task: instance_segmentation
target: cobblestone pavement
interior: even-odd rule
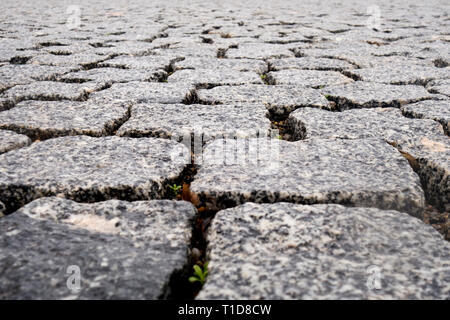
[[[2,0],[0,27],[0,299],[160,299],[183,298],[214,299],[450,299],[450,33],[450,7],[447,1],[378,1],[370,6],[363,1],[119,1]],[[205,284],[192,279],[195,264],[208,272]]]

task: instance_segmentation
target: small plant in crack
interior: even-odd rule
[[[267,74],[261,74],[260,76],[261,80],[265,83],[264,84],[268,85],[271,84],[269,80],[269,78]]]
[[[172,190],[172,191],[175,196],[178,196],[179,195],[181,190],[182,190],[182,186],[180,185],[175,184],[171,186],[168,187]]]
[[[189,278],[189,281],[192,283],[198,282],[202,285],[204,284],[208,273],[208,262],[207,262],[204,264],[202,269],[199,265],[194,265],[193,267],[194,271],[194,275]]]

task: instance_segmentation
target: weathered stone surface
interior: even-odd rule
[[[208,239],[209,276],[206,283],[197,298],[202,299],[450,299],[450,245],[431,227],[404,213],[392,210],[386,211],[373,208],[350,208],[338,205],[313,205],[309,206],[284,203],[272,204],[248,204],[218,212],[210,228]]]
[[[415,159],[414,165],[421,180],[423,186],[426,191],[427,201],[442,211],[450,212],[450,141],[448,137],[444,136],[443,137],[435,136],[431,138],[424,138],[416,143],[411,143],[403,146],[402,151],[406,154]]]
[[[163,70],[171,65],[172,58],[168,57],[156,55],[151,55],[149,56],[119,56],[101,63],[100,64],[101,67],[110,67],[130,69],[158,70]]]
[[[137,82],[130,82],[128,83],[119,83],[113,84],[110,88],[97,92],[92,93],[89,97],[89,101],[95,101],[96,103],[126,101],[136,103],[146,102],[147,103],[165,103],[170,104],[181,103],[185,101],[189,101],[193,99],[193,91],[196,87],[190,84],[180,83]]]
[[[209,89],[201,89],[197,91],[198,98],[202,103],[215,104],[246,103],[264,103],[272,115],[278,116],[285,115],[297,108],[309,106],[328,109],[332,108],[329,102],[316,90],[290,85],[269,86],[263,85],[245,85],[241,86],[220,86]]]
[[[134,81],[157,81],[166,75],[166,72],[162,70],[152,71],[141,69],[133,69],[133,70],[114,68],[108,68],[98,68],[69,73],[61,77],[62,80],[69,82],[94,82],[103,86],[112,84],[113,83],[118,83]]]
[[[332,112],[315,108],[300,108],[290,114],[289,118],[294,136],[299,139],[312,138],[327,138],[352,139],[375,138],[383,138],[388,142],[401,148],[402,145],[410,143],[415,140],[419,141],[423,138],[428,137],[443,136],[443,131],[441,125],[431,120],[416,119],[412,119],[404,117],[399,109],[393,108],[382,108],[360,109],[348,110],[340,112]]]
[[[364,81],[368,81],[391,84],[397,84],[401,85],[410,84],[424,85],[431,80],[438,79],[444,79],[450,77],[450,69],[446,68],[441,68],[431,67],[413,64],[402,65],[394,64],[388,64],[390,65],[379,66],[372,68],[351,70],[351,73],[356,75],[360,79]]]
[[[103,46],[91,49],[94,53],[105,55],[123,55],[140,56],[154,54],[154,50],[153,50],[155,46],[150,43],[142,41],[136,41],[132,39],[127,39],[123,38],[116,42],[110,37],[108,37],[108,42]],[[105,25],[104,28],[108,28]]]
[[[108,56],[102,55],[98,55],[94,53],[89,53],[83,52],[79,53],[67,55],[43,54],[35,56],[27,62],[31,64],[44,65],[58,66],[63,67],[71,66],[75,67],[84,66],[95,65],[109,58]]]
[[[15,61],[22,59],[28,59],[32,56],[32,52],[20,52],[14,49],[7,49],[3,48],[5,38],[2,38],[2,40],[0,43],[2,46],[0,49],[0,61],[2,65],[8,64]],[[13,39],[8,39],[11,40]]]
[[[412,57],[394,55],[390,56],[382,56],[364,55],[358,56],[353,54],[349,60],[350,61],[358,66],[363,69],[366,69],[374,67],[380,67],[384,66],[389,68],[393,65],[420,65],[429,67],[434,66],[432,62],[433,61],[420,59]]]
[[[178,178],[186,164],[190,162],[190,156],[183,145],[164,139],[144,138],[140,139],[113,137],[96,138],[85,136],[72,136],[52,139],[33,144],[29,147],[11,151],[0,156],[0,200],[6,205],[8,213],[38,197],[54,195],[62,195],[73,200],[83,202],[91,202],[114,198],[131,200],[154,199],[164,197],[168,191],[168,185]]]
[[[189,69],[226,69],[231,70],[242,71],[255,72],[259,74],[266,73],[268,68],[266,63],[262,61],[250,59],[223,59],[200,57],[189,57],[185,59],[174,63],[174,70]]]
[[[168,82],[171,83],[179,82],[201,86],[205,86],[232,85],[255,84],[263,84],[263,83],[259,75],[255,72],[242,72],[226,69],[199,69],[197,70],[181,70],[174,73],[168,78]]]
[[[0,154],[3,153],[7,152],[14,149],[23,147],[28,145],[32,142],[31,141],[27,136],[16,133],[12,131],[6,130],[0,130]],[[0,113],[1,117],[2,113]]]
[[[341,71],[355,68],[355,66],[343,60],[333,59],[328,58],[306,57],[301,57],[297,58],[273,59],[268,61],[271,71],[278,71],[288,69],[320,70]]]
[[[199,228],[208,226],[213,214],[207,209],[219,209],[254,199],[260,202],[288,201],[301,203],[338,202],[348,207],[372,206],[382,208],[395,208],[420,217],[448,237],[450,152],[449,136],[437,130],[447,110],[406,113],[406,107],[419,102],[437,105],[449,99],[450,42],[447,11],[442,0],[378,0],[375,6],[362,1],[341,1],[336,5],[323,1],[279,1],[253,0],[249,2],[132,0],[80,1],[61,5],[49,0],[25,1],[2,0],[0,14],[0,118],[17,133],[26,132],[34,143],[2,154],[0,162],[0,210],[6,215],[37,198],[53,195],[90,203],[112,198],[131,201],[159,198],[184,198],[200,204],[201,213],[196,222],[191,263],[204,264],[204,243]],[[335,111],[395,107],[398,111],[386,110],[392,117],[363,111],[358,119],[330,120],[325,133],[378,138],[379,142],[324,137],[328,142],[316,142],[318,137],[295,142],[287,120],[290,113],[303,107]],[[265,148],[254,150],[249,141],[232,143],[217,155],[227,154],[227,166],[207,162],[215,147],[212,136],[243,137],[270,134],[272,143],[285,146],[282,153]],[[185,300],[200,288],[199,283],[178,282],[172,287]],[[242,157],[260,161],[247,166],[232,163]],[[154,137],[135,137],[142,134],[163,137],[159,147],[153,147]],[[323,119],[310,118],[308,123],[312,126],[321,124]],[[200,193],[189,194],[191,188],[205,187]],[[138,281],[145,271],[134,275],[129,281]],[[387,137],[396,141],[396,148],[386,143]],[[245,284],[246,276],[236,275],[236,280]],[[45,227],[37,241],[44,242]],[[200,145],[198,134],[207,132]],[[198,139],[191,144],[185,134]],[[125,131],[134,137],[119,136]],[[347,292],[345,288],[334,288],[340,292]]]
[[[448,96],[450,96],[450,80],[436,80],[429,82],[427,85],[427,87],[430,92],[442,94]]]
[[[191,233],[192,220],[195,214],[195,209],[189,202],[161,200],[130,202],[113,200],[92,204],[81,204],[69,200],[52,197],[35,200],[13,214],[0,219],[0,266],[4,273],[0,280],[1,288],[0,299],[157,299],[170,293],[167,287],[171,275],[182,270],[187,261],[187,254]],[[79,269],[81,279],[79,290],[71,290],[66,283],[75,283],[69,279]]]
[[[18,85],[4,92],[3,96],[8,99],[16,103],[25,100],[66,100],[81,101],[86,100],[90,92],[92,92],[101,88],[98,84],[91,82],[77,84],[79,83],[68,83],[48,81],[37,81],[28,84]]]
[[[69,135],[78,135],[103,136],[111,134],[122,124],[129,118],[129,113],[130,105],[125,103],[105,104],[99,104],[88,102],[54,101],[34,101],[30,100],[19,103],[15,108],[0,113],[0,129],[9,129],[29,136],[35,139],[41,140],[54,137]]]
[[[417,118],[421,118],[432,119],[437,121],[441,123],[447,135],[450,135],[450,100],[431,101],[429,100],[403,106],[401,109],[404,115],[410,117]]]
[[[242,58],[259,59],[280,58],[293,57],[294,53],[290,49],[291,46],[273,44],[253,43],[244,43],[240,44],[238,48],[233,48],[229,49],[226,53],[226,58]]]
[[[322,89],[321,93],[325,95],[328,99],[334,101],[339,109],[344,110],[354,108],[392,107],[399,107],[404,104],[416,102],[427,99],[432,99],[435,97],[427,91],[422,86],[408,85],[392,85],[357,81],[349,84],[338,86],[332,86]]]
[[[193,138],[200,142],[204,143],[212,139],[223,138],[241,138],[256,137],[261,135],[268,136],[269,134],[271,125],[269,120],[266,116],[267,111],[262,104],[256,105],[247,104],[243,105],[201,105],[193,104],[189,105],[179,104],[164,105],[162,104],[140,104],[132,107],[130,120],[125,123],[118,131],[118,135],[125,136],[141,137],[146,136],[165,138],[170,138],[176,141],[180,141]]]
[[[250,201],[259,203],[284,201],[307,204],[322,203],[337,203],[355,206],[371,206],[383,209],[394,209],[420,216],[424,203],[424,196],[419,179],[407,162],[397,150],[382,140],[374,139],[345,140],[341,139],[316,139],[294,142],[288,142],[275,139],[244,139],[242,140],[217,140],[207,145],[203,153],[203,159],[196,176],[191,185],[191,190],[200,205],[213,208],[223,208]]]
[[[320,88],[325,86],[336,85],[340,85],[349,83],[353,82],[353,80],[337,72],[333,71],[304,70],[303,70],[289,69],[274,72],[270,72],[267,74],[267,78],[270,84],[277,85],[293,85],[305,87]]]
[[[201,57],[212,58],[217,57],[217,49],[212,47],[207,47],[203,46],[200,50],[198,44],[197,46],[191,45],[193,46],[185,47],[164,49],[160,49],[152,50],[154,53],[165,56],[169,56],[173,58],[194,57]]]
[[[350,110],[339,112],[332,112],[311,108],[303,108],[295,111],[290,115],[289,122],[296,138],[305,138],[356,139],[377,137],[382,138],[406,154],[421,177],[422,184],[426,186],[425,190],[429,201],[442,209],[450,208],[450,139],[445,136],[441,124],[429,119],[412,119],[403,117],[400,110],[391,108],[361,109]]]
[[[46,66],[34,65],[7,65],[0,68],[0,92],[5,90],[16,85],[22,84],[26,84],[37,80],[41,81],[48,80],[46,81],[55,80],[64,74],[69,72],[73,69],[65,67]]]

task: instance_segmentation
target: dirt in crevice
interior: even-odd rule
[[[445,210],[439,210],[435,205],[431,203],[429,193],[426,186],[427,185],[419,173],[421,164],[411,155],[407,153],[400,150],[396,143],[388,142],[391,145],[398,149],[399,151],[408,162],[414,172],[416,172],[420,178],[421,185],[424,192],[426,201],[425,206],[423,213],[422,221],[430,225],[443,235],[446,241],[450,241],[450,212],[446,212]]]

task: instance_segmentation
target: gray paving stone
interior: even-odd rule
[[[63,67],[72,66],[74,67],[81,66],[95,65],[109,58],[108,56],[93,54],[95,53],[91,53],[81,52],[83,53],[78,53],[67,55],[44,54],[38,55],[30,59],[28,63],[32,64],[43,65],[59,66]]]
[[[429,138],[423,138],[418,142],[405,145],[402,150],[405,154],[415,159],[413,163],[420,178],[423,186],[426,191],[427,201],[443,212],[450,212],[450,139],[446,136],[436,136]]]
[[[86,34],[86,38],[81,41],[80,42],[80,38],[82,38],[81,32],[79,29],[76,36],[75,34],[73,40],[75,37],[78,41],[72,43],[68,45],[62,46],[57,46],[43,47],[39,49],[39,52],[43,54],[49,54],[59,56],[64,56],[73,55],[77,58],[82,56],[84,54],[91,54],[87,51],[96,50],[93,46],[83,40],[87,40],[93,35]],[[97,54],[97,56],[108,56],[103,54]],[[67,34],[67,30],[63,31]]]
[[[120,127],[117,134],[121,136],[143,137],[148,136],[162,138],[170,138],[176,141],[188,140],[192,137],[203,144],[212,139],[223,138],[243,138],[263,136],[269,136],[271,124],[266,116],[267,110],[262,104],[228,105],[202,105],[192,104],[188,105],[182,104],[173,104],[169,105],[159,104],[140,104],[132,107],[130,120]],[[191,146],[190,140],[188,146]]]
[[[432,119],[441,123],[443,127],[446,134],[450,136],[450,100],[446,100],[434,101],[429,100],[403,106],[401,109],[404,115],[409,117],[416,118],[421,118]]]
[[[421,86],[409,85],[393,85],[357,81],[352,83],[338,86],[330,86],[319,91],[330,100],[334,101],[339,109],[343,110],[355,108],[393,107],[399,107],[404,104],[416,102],[427,99],[433,99],[437,97],[431,94]]]
[[[450,96],[450,80],[446,79],[448,80],[436,80],[432,81],[427,84],[427,88],[430,92],[442,94],[448,96]]]
[[[404,213],[392,210],[386,211],[373,208],[350,208],[338,205],[298,205],[286,203],[262,204],[247,204],[218,212],[210,228],[208,239],[209,276],[197,299],[428,299],[449,299],[450,295],[448,284],[450,277],[450,245],[431,227]]]
[[[275,44],[293,44],[301,42],[308,42],[309,40],[305,35],[298,32],[294,33],[286,33],[280,34],[280,32],[278,28],[272,32],[266,32],[261,35],[258,39],[258,40],[263,41],[266,43]]]
[[[0,62],[3,62],[8,63],[12,60],[18,57],[28,56],[28,55],[16,50],[17,49],[5,49],[1,48],[0,51]]]
[[[57,80],[61,76],[66,73],[70,72],[73,69],[66,67],[47,66],[33,65],[8,65],[0,68],[0,92],[5,90],[16,85],[25,84],[32,82],[36,80],[44,81]]]
[[[435,67],[431,60],[425,60],[407,56],[400,56],[396,55],[388,56],[379,56],[367,55],[355,56],[357,55],[351,57],[351,62],[363,69],[366,70],[373,67],[384,67],[388,69],[393,66],[398,65],[418,65],[430,67]]]
[[[5,299],[157,299],[168,294],[167,288],[171,275],[182,270],[187,261],[187,254],[191,233],[191,224],[196,210],[189,202],[161,200],[130,202],[113,200],[91,204],[83,204],[64,199],[52,197],[35,200],[13,214],[1,219],[0,224],[0,265],[4,273],[0,281],[2,289],[0,298]],[[79,290],[70,290],[67,284],[76,284],[70,277],[77,269],[80,273],[81,278]]]
[[[279,58],[294,57],[294,53],[290,50],[290,46],[274,44],[250,43],[244,43],[239,45],[237,49],[232,48],[227,51],[226,56],[228,58],[238,58],[260,59]]]
[[[431,120],[415,119],[406,118],[402,114],[401,110],[394,108],[382,108],[360,109],[348,110],[340,112],[332,112],[309,107],[298,109],[290,114],[289,120],[295,137],[299,139],[314,138],[332,138],[348,139],[381,138],[385,139],[390,143],[395,143],[400,149],[403,144],[407,144],[414,140],[419,140],[424,137],[428,137],[443,136],[443,131],[441,125]]]
[[[410,84],[424,85],[428,82],[435,79],[450,78],[450,68],[440,68],[409,64],[400,65],[396,64],[392,64],[390,65],[380,66],[372,68],[351,70],[351,73],[354,74],[364,81],[368,81],[391,84],[397,84],[401,85]]]
[[[449,137],[437,129],[443,112],[422,114],[431,119],[413,119],[419,112],[406,116],[406,106],[421,102],[436,105],[449,99],[450,38],[446,13],[441,0],[419,1],[377,1],[378,8],[360,1],[340,1],[338,6],[325,1],[270,2],[259,0],[243,3],[143,0],[98,2],[79,0],[81,24],[71,29],[74,15],[65,11],[68,6],[54,6],[47,0],[32,1],[2,1],[0,13],[0,117],[14,118],[14,124],[22,124],[31,137],[34,132],[50,134],[32,138],[46,139],[0,155],[0,181],[21,175],[18,179],[0,183],[0,215],[9,213],[38,197],[49,195],[66,196],[76,200],[93,202],[113,198],[131,201],[175,196],[167,186],[193,180],[193,188],[205,179],[205,192],[192,196],[201,205],[217,202],[216,209],[255,199],[260,202],[289,201],[303,203],[338,202],[348,207],[364,205],[399,209],[420,217],[421,208],[425,207],[422,218],[449,238]],[[286,120],[290,112],[307,107],[337,111],[394,106],[398,111],[383,110],[393,117],[362,111],[358,121],[327,122],[332,134],[343,133],[378,137],[380,144],[336,139],[310,146],[318,137],[291,143],[280,153],[266,148],[242,150],[236,147],[253,147],[248,140],[215,153],[226,156],[231,165],[203,164],[214,151],[214,141],[205,141],[206,156],[196,150],[191,154],[179,143],[153,147],[151,143],[139,143],[143,138],[117,136],[125,109],[115,106],[134,104],[136,113],[127,126],[167,138],[169,134],[190,133],[203,125],[208,134],[229,136],[237,126],[244,135],[260,127],[281,139],[293,140]],[[438,293],[449,292],[449,288],[424,290],[411,286],[411,295],[400,287],[395,288],[397,294],[359,295],[360,289],[329,281],[321,289],[336,297],[442,297]],[[147,291],[132,283],[150,277],[150,264],[141,270],[122,268],[120,273],[130,275],[126,284],[110,281],[109,292],[127,289],[130,297],[141,297],[140,293],[160,290],[157,284]],[[399,255],[399,279],[412,275],[421,284],[424,277],[414,275],[415,262],[402,260],[405,255]],[[99,251],[75,248],[72,233],[66,232],[66,243],[57,242],[55,250],[64,246],[88,257],[100,255]],[[187,282],[172,287],[182,299],[192,298],[192,287]],[[428,270],[441,270],[440,263],[423,252],[424,258],[416,257]],[[290,296],[305,277],[286,286],[280,286],[281,296]],[[283,279],[283,268],[290,275],[290,263],[273,263],[279,272],[272,278]],[[36,247],[53,240],[36,227]],[[371,249],[374,254],[390,248],[372,237]],[[236,274],[231,282],[247,285],[250,272]],[[269,85],[269,71],[291,85]],[[194,157],[200,173],[196,178],[191,165],[177,162]],[[249,166],[232,163],[246,156],[255,159],[260,161]],[[136,248],[124,247],[111,240],[112,245],[131,256]],[[384,141],[385,137],[395,138],[402,154]],[[68,141],[56,136],[61,134],[77,134]],[[68,99],[79,99],[84,87],[88,88],[82,102]],[[289,142],[271,138],[274,145],[284,145]],[[336,272],[335,280],[353,276]],[[16,102],[7,94],[20,91]],[[31,288],[24,285],[25,291],[36,292],[39,284]],[[50,81],[47,87],[33,82]],[[107,138],[83,135],[115,135]],[[162,274],[170,274],[173,269],[167,267]],[[202,240],[197,232],[193,243]],[[39,269],[48,270],[51,261]],[[90,141],[81,145],[76,138]],[[398,236],[394,230],[385,237]],[[422,246],[429,240],[419,238]],[[313,283],[308,289],[317,293]],[[183,198],[190,196],[185,187]],[[358,73],[365,81],[356,81]],[[271,123],[262,114],[268,112]],[[165,259],[166,250],[157,259]],[[334,268],[342,261],[335,259]],[[5,292],[0,283],[0,296]]]
[[[198,57],[217,58],[217,49],[212,47],[206,47],[204,46],[200,49],[198,45],[193,45],[189,47],[184,47],[164,49],[160,49],[152,50],[152,52],[161,55],[166,56],[166,55],[174,58],[191,57]]]
[[[296,138],[304,138],[355,139],[379,137],[394,145],[409,158],[421,178],[422,183],[426,186],[425,190],[428,200],[435,205],[442,209],[450,208],[450,139],[445,136],[441,125],[430,119],[412,119],[403,117],[400,110],[391,108],[361,109],[333,112],[311,108],[304,108],[294,111],[290,116],[289,121]]]
[[[103,103],[99,104],[88,102],[52,101],[35,101],[31,100],[18,103],[15,108],[0,113],[0,129],[7,129],[24,134],[34,139],[42,140],[55,137],[69,135],[87,135],[99,137],[112,134],[118,128],[129,118],[129,112],[131,105],[126,103],[106,104]]]
[[[112,55],[110,54],[139,56],[152,54],[155,46],[150,43],[142,41],[127,40],[115,42],[110,38],[110,41],[108,43],[109,46],[94,48],[92,50],[94,53],[102,55]],[[104,27],[111,27],[110,25]]]
[[[4,92],[3,96],[7,99],[16,103],[26,100],[64,100],[83,101],[87,99],[89,93],[101,89],[101,85],[94,82],[88,82],[79,84],[77,83],[69,83],[49,81],[36,81],[28,84],[18,85]]]
[[[174,73],[168,77],[168,82],[171,83],[179,82],[197,85],[198,86],[205,86],[232,85],[255,84],[264,84],[260,77],[256,72],[242,72],[226,69],[199,69],[197,70],[181,70]]]
[[[256,60],[250,59],[225,59],[193,57],[189,57],[181,61],[175,62],[174,65],[175,70],[186,69],[226,69],[240,71],[244,71],[255,72],[261,74],[267,72],[267,64],[263,61]]]
[[[321,88],[326,86],[335,85],[341,85],[351,83],[353,82],[353,80],[337,72],[333,71],[304,70],[303,70],[290,69],[273,72],[269,72],[267,75],[267,79],[270,84],[277,85],[295,85],[304,87]]]
[[[355,66],[346,61],[335,59],[326,58],[308,57],[301,57],[297,58],[272,59],[268,61],[272,71],[278,71],[288,69],[320,70],[337,71],[341,71],[349,69],[354,69]]]
[[[245,85],[241,86],[220,86],[209,89],[201,89],[197,91],[198,98],[202,103],[215,104],[246,103],[264,103],[273,116],[284,116],[297,108],[308,106],[329,109],[333,108],[329,101],[322,95],[317,90],[290,85],[276,85],[272,86],[262,85]]]
[[[192,100],[195,88],[194,85],[178,82],[170,83],[148,82],[137,82],[119,83],[113,84],[110,88],[90,94],[89,101],[99,103],[103,101],[109,103],[119,101],[130,101],[134,103],[139,103],[143,102],[148,103],[161,103],[174,104]]]
[[[6,130],[0,130],[0,154],[7,152],[14,149],[23,147],[28,145],[31,144],[31,141],[27,136],[16,133],[12,131]]]
[[[163,70],[171,65],[172,60],[170,57],[155,55],[150,55],[148,56],[119,56],[109,60],[103,62],[98,66],[105,67],[109,67],[131,69],[157,70]]]
[[[324,58],[341,59],[349,62],[357,64],[358,59],[362,57],[370,57],[374,51],[373,47],[366,43],[355,41],[339,41],[336,45],[323,47],[307,48],[300,48],[300,50],[296,50],[298,55],[304,56],[308,56]]]
[[[130,200],[137,200],[156,199],[164,197],[168,191],[168,185],[178,178],[186,164],[191,160],[185,147],[178,143],[163,139],[145,138],[140,139],[113,137],[96,138],[85,136],[73,136],[52,139],[36,143],[28,147],[11,151],[0,156],[0,170],[3,174],[0,178],[0,200],[7,206],[7,213],[12,211],[32,200],[44,196],[59,195],[81,202],[91,202],[116,198]]]
[[[162,70],[152,71],[135,69],[131,70],[115,68],[108,68],[97,68],[75,72],[69,73],[60,78],[64,81],[71,82],[94,82],[99,84],[103,86],[105,85],[109,85],[114,83],[118,83],[134,81],[158,81],[162,77],[166,76],[166,72]]]
[[[242,140],[217,140],[206,146],[198,172],[190,188],[198,204],[210,208],[224,208],[247,202],[277,202],[284,201],[307,204],[322,203],[337,203],[355,206],[377,207],[383,209],[394,209],[420,216],[425,200],[419,179],[407,162],[397,150],[382,140],[374,139],[345,140],[341,139],[316,139],[294,142],[290,142],[274,139],[244,139]]]

